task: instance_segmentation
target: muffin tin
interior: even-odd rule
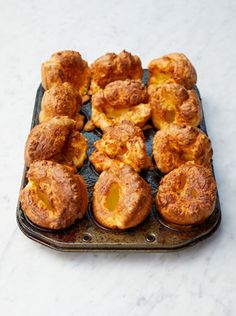
[[[191,246],[202,240],[207,238],[217,230],[221,220],[221,212],[218,194],[217,197],[215,209],[211,216],[202,224],[197,226],[192,226],[180,227],[166,223],[159,217],[154,202],[151,212],[145,221],[138,226],[124,231],[111,230],[101,226],[93,217],[91,206],[93,187],[97,180],[99,175],[91,164],[87,158],[82,168],[77,171],[85,179],[89,194],[89,207],[86,216],[67,229],[55,231],[40,228],[31,222],[26,216],[22,210],[19,201],[17,207],[17,221],[20,228],[25,235],[34,240],[48,247],[64,251],[104,251],[149,252],[166,252],[184,248]],[[139,174],[151,185],[153,198],[155,197],[160,181],[163,175],[157,168],[151,171],[143,171]],[[41,107],[41,102],[44,92],[42,85],[40,85],[37,92],[33,115],[31,128],[38,124],[38,118]],[[103,135],[100,130],[96,129],[91,132],[83,132],[84,136],[88,139],[88,157],[94,149],[93,145],[94,141],[98,140]],[[150,129],[144,132],[146,141],[145,140],[148,155],[152,157],[152,140],[156,130]],[[85,115],[86,119],[89,120],[91,113],[91,105],[90,101],[83,105],[81,112]],[[27,184],[26,173],[26,166],[24,169],[21,189]],[[146,84],[148,77],[148,71],[144,69],[143,82]],[[200,127],[206,134],[204,115]]]

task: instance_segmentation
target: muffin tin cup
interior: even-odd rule
[[[143,170],[140,174],[150,185],[152,189],[153,203],[151,212],[145,220],[136,227],[125,230],[114,230],[104,227],[96,221],[93,215],[92,208],[92,196],[93,188],[98,178],[99,174],[87,158],[84,164],[77,172],[85,179],[89,195],[89,206],[86,216],[82,219],[77,221],[71,226],[62,230],[52,230],[41,228],[31,222],[26,216],[22,210],[19,201],[16,212],[18,225],[24,234],[30,238],[46,246],[57,250],[78,252],[83,251],[149,252],[168,252],[189,247],[202,240],[207,238],[215,232],[219,225],[221,220],[221,212],[219,198],[217,193],[216,206],[211,216],[202,224],[193,226],[183,226],[167,223],[161,218],[156,209],[155,202],[155,196],[160,182],[163,175],[156,167],[152,170],[147,171]],[[38,124],[38,118],[41,107],[41,102],[44,91],[41,84],[37,92],[32,121],[31,128]],[[90,156],[94,149],[93,143],[97,140],[101,138],[101,131],[97,129],[90,132],[83,132],[84,136],[88,139],[88,156]],[[144,132],[146,141],[147,154],[152,158],[152,141],[157,129],[149,129]],[[89,101],[82,106],[81,112],[85,117],[85,121],[88,121],[91,116],[91,103]],[[25,167],[23,173],[21,189],[27,184],[26,174],[27,168]],[[147,70],[144,70],[143,82],[147,83],[148,74]],[[206,133],[204,117],[199,127]],[[199,91],[195,88],[200,98]]]

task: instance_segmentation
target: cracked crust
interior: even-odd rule
[[[59,162],[67,165],[76,167],[78,168],[82,166],[87,156],[86,153],[88,146],[87,141],[81,133],[76,130],[76,122],[73,120],[65,116],[59,116],[55,117],[48,121],[40,124],[34,127],[31,131],[28,137],[25,147],[25,161],[28,166],[32,163],[37,160],[51,160]]]
[[[102,225],[108,228],[115,229],[122,229],[122,230],[137,226],[139,224],[147,217],[150,212],[152,203],[151,188],[130,166],[125,166],[121,168],[112,168],[102,172],[95,185],[93,195],[93,213],[96,220]],[[113,185],[116,185],[119,191],[118,195],[118,199],[114,205],[112,211],[108,206],[107,201]]]
[[[150,102],[152,110],[152,121],[155,127],[159,129],[166,127],[169,123],[184,124],[194,126],[198,126],[201,121],[202,117],[202,113],[201,104],[199,98],[197,94],[194,90],[187,90],[182,86],[178,84],[174,83],[168,84],[168,83],[156,87],[150,91]]]
[[[89,158],[91,162],[95,167],[98,172],[108,169],[115,165],[122,167],[126,164],[131,166],[136,172],[140,172],[142,168],[143,169],[152,169],[152,164],[150,159],[146,152],[146,148],[144,140],[144,136],[142,130],[129,121],[123,121],[122,123],[114,125],[113,127],[107,129],[103,135],[103,137],[94,143],[95,150]]]
[[[88,206],[88,195],[85,183],[81,176],[72,172],[66,167],[52,161],[37,161],[32,164],[28,170],[27,177],[29,181],[25,188],[20,191],[20,198],[21,206],[26,215],[32,222],[41,227],[51,229],[63,229],[73,224],[77,219],[81,219],[85,214]]]
[[[100,89],[104,89],[106,85],[113,81],[120,80],[130,79],[141,80],[143,72],[142,67],[141,61],[139,57],[128,52],[124,50],[118,54],[112,53],[108,53],[102,56],[94,61],[91,66],[91,75],[92,79],[90,89],[91,94],[96,93]]]
[[[149,75],[149,79],[148,84],[150,89],[150,85],[158,85],[162,84],[166,82],[175,82],[183,86],[187,89],[193,89],[193,88],[197,81],[197,75],[195,69],[189,60],[184,54],[180,53],[172,53],[153,60],[149,63],[148,67]]]
[[[42,65],[41,71],[42,75],[42,84],[45,90],[47,90],[56,85],[59,85],[65,82],[69,82],[80,95],[83,100],[83,102],[87,100],[88,96],[88,92],[90,81],[90,69],[87,62],[83,60],[79,52],[68,50],[56,52],[46,61]]]
[[[183,225],[193,225],[201,223],[211,215],[215,207],[216,195],[216,186],[215,181],[210,169],[203,167],[205,166],[196,165],[191,163],[187,163],[172,171],[161,180],[156,199],[156,206],[163,219],[174,224]]]
[[[167,173],[183,164],[188,161],[190,161],[209,167],[213,152],[210,139],[199,129],[195,127],[188,126],[182,125],[170,124],[165,128],[157,132],[153,140],[153,153],[156,164],[160,171],[164,173]]]
[[[41,106],[41,110],[39,114],[39,123],[45,122],[51,119],[56,116],[68,116],[69,118],[74,119],[77,123],[78,130],[82,129],[83,125],[84,117],[78,113],[80,111],[82,104],[82,100],[79,94],[76,92],[71,84],[67,82],[63,83],[64,84],[54,86],[48,90],[45,91],[42,99]]]
[[[115,81],[107,85],[104,90],[101,90],[95,94],[92,98],[92,120],[97,127],[104,131],[106,128],[111,126],[124,120],[127,120],[132,122],[136,125],[141,127],[144,126],[147,121],[151,116],[151,107],[148,101],[148,95],[145,87],[141,81],[127,79],[123,81],[121,80]]]

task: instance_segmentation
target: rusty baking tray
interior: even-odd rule
[[[219,225],[221,220],[221,212],[218,194],[215,209],[211,216],[202,224],[195,227],[187,227],[181,230],[176,227],[172,227],[162,221],[158,216],[154,203],[150,214],[145,221],[138,226],[124,231],[111,230],[103,227],[97,223],[93,217],[91,206],[92,193],[94,185],[97,182],[98,174],[87,158],[84,165],[78,172],[85,179],[89,193],[90,204],[86,216],[67,229],[55,231],[40,228],[34,224],[29,220],[21,209],[19,201],[17,207],[17,221],[20,228],[26,236],[48,247],[64,251],[104,251],[149,252],[167,252],[192,246],[198,242],[207,238],[215,232]],[[142,171],[141,176],[151,185],[153,197],[155,196],[160,181],[163,176],[159,170],[155,169],[154,171]],[[31,128],[38,124],[38,117],[41,107],[41,101],[44,91],[41,84],[37,92],[33,115]],[[82,132],[88,140],[89,147],[88,154],[89,156],[94,149],[93,144],[95,140],[99,139],[102,134],[100,130],[96,129],[91,132]],[[152,140],[156,130],[152,129],[144,132],[146,140],[147,153],[152,156]],[[83,107],[81,111],[88,121],[91,113],[91,103],[87,102]],[[24,169],[21,189],[27,184],[26,176],[26,166]],[[200,127],[206,134],[206,129],[204,116]],[[144,70],[143,82],[147,83],[148,74],[147,70]]]

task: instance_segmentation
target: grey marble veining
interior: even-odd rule
[[[55,316],[94,315],[170,315],[191,315],[234,316],[236,312],[236,257],[235,253],[236,191],[235,184],[236,148],[235,144],[236,126],[236,91],[235,87],[236,69],[235,57],[236,53],[236,1],[154,1],[96,0],[84,1],[6,1],[0,0],[0,129],[0,193],[1,211],[0,246],[0,315],[40,316],[45,315]],[[168,254],[82,254],[58,253],[37,244],[24,237],[16,226],[15,209],[23,166],[23,148],[29,129],[36,90],[40,81],[40,65],[52,52],[66,48],[79,50],[90,63],[96,58],[108,51],[118,52],[124,48],[141,56],[144,68],[152,58],[174,51],[184,52],[192,61],[198,71],[198,85],[202,96],[208,131],[213,143],[214,153],[214,163],[222,207],[223,217],[222,224],[218,232],[208,240],[189,250]]]

